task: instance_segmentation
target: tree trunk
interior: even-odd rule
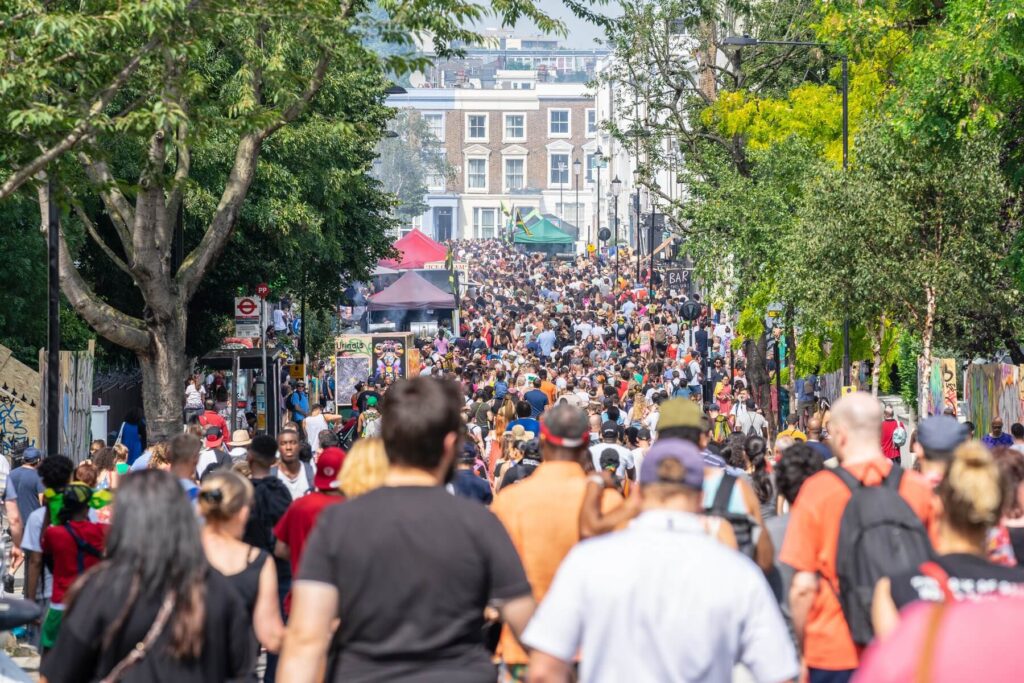
[[[786,324],[787,336],[789,340],[787,347],[787,358],[785,359],[788,365],[789,377],[788,387],[789,397],[789,414],[796,415],[798,410],[798,399],[795,388],[796,372],[796,351],[798,342],[793,317],[792,304],[787,307],[787,320]]]
[[[180,316],[165,324],[155,324],[149,328],[150,346],[145,352],[137,354],[143,376],[143,402],[147,425],[148,440],[153,443],[164,441],[181,432],[183,416],[183,395],[188,369],[185,347],[186,313],[182,310]]]
[[[935,290],[930,286],[925,286],[926,306],[924,325],[922,331],[922,354],[919,360],[917,384],[918,388],[918,421],[927,416],[927,408],[929,389],[929,377],[932,360],[932,344],[934,329],[936,306]]]
[[[872,335],[872,395],[877,397],[879,392],[879,386],[882,362],[882,344],[884,339],[885,329],[885,316],[883,313],[880,317],[879,327],[877,329],[877,334]]]
[[[756,342],[751,341],[746,344],[747,366],[747,376],[750,381],[750,391],[751,395],[763,411],[765,416],[769,423],[771,433],[775,432],[777,424],[776,412],[773,407],[771,399],[771,380],[767,370],[767,333],[762,333]]]

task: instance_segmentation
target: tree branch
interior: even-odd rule
[[[100,299],[84,281],[74,264],[63,231],[59,231],[59,277],[61,289],[76,312],[83,317],[94,330],[115,344],[122,346],[137,353],[144,353],[149,348],[149,336],[143,322],[116,309]],[[37,188],[40,207],[42,228],[45,233],[49,228],[49,203],[51,199],[47,183],[41,181]]]
[[[59,142],[45,150],[28,164],[20,168],[0,185],[0,201],[15,191],[28,180],[42,170],[51,162],[76,145],[91,132],[93,122],[110,104],[120,89],[139,68],[144,57],[157,47],[160,41],[154,37],[129,61],[115,77],[94,99],[82,120],[63,138]]]
[[[135,222],[134,211],[130,204],[119,189],[106,163],[101,161],[95,162],[84,153],[80,151],[78,158],[90,180],[98,186],[101,198],[110,217],[129,261],[134,260],[134,247],[132,238]]]
[[[216,211],[199,245],[186,256],[176,277],[184,302],[188,302],[195,293],[206,272],[222,252],[231,236],[238,213],[253,179],[262,143],[266,138],[302,114],[323,85],[330,62],[330,54],[323,50],[306,88],[296,101],[286,108],[279,119],[262,130],[247,134],[240,140],[231,172]]]
[[[323,50],[307,86],[299,98],[288,107],[277,121],[264,128],[260,133],[261,142],[285,125],[292,122],[305,111],[309,104],[319,91],[323,84],[330,61],[330,56],[327,51]]]
[[[134,276],[127,265],[99,235],[94,223],[89,217],[77,200],[71,200],[73,210],[82,222],[90,236],[97,245],[114,264],[116,266],[134,280]],[[71,194],[65,187],[65,192],[70,198]]]

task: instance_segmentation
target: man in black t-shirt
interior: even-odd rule
[[[281,660],[280,679],[295,683],[316,681],[323,656],[328,655],[327,681],[374,680],[461,683],[493,682],[498,674],[483,643],[484,607],[492,606],[517,635],[526,626],[535,605],[522,565],[505,529],[493,514],[476,502],[450,495],[442,485],[450,476],[460,445],[462,395],[456,383],[425,377],[396,382],[388,392],[382,406],[382,436],[390,465],[383,487],[323,511],[308,542],[293,590],[292,611]],[[329,635],[335,618],[341,620],[332,642]]]

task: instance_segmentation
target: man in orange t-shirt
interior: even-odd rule
[[[545,368],[538,369],[538,375],[541,380],[540,390],[547,395],[549,401],[548,405],[553,406],[555,405],[557,394],[557,386],[549,380],[548,373]]]
[[[566,404],[559,404],[548,410],[541,422],[540,446],[543,461],[528,478],[501,489],[490,508],[504,525],[521,559],[535,599],[539,602],[544,598],[563,559],[580,539],[580,515],[588,484],[588,478],[581,463],[588,457],[589,425],[585,412]],[[525,681],[529,657],[506,625],[502,632],[498,654],[509,668],[513,681]],[[616,494],[601,506],[606,509],[620,506],[622,498]]]
[[[838,586],[836,556],[841,519],[852,493],[835,473],[825,470],[814,475],[806,481],[790,512],[790,519],[779,560],[795,570],[789,597],[794,630],[800,643],[811,683],[843,683],[849,681],[859,664],[861,650],[854,643],[833,586]],[[833,405],[830,432],[830,444],[841,466],[866,485],[879,485],[894,464],[882,454],[880,442],[882,410],[878,401],[866,393],[855,393],[842,398]],[[899,493],[932,534],[935,519],[930,487],[920,474],[907,471],[902,476]]]

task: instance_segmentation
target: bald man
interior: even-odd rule
[[[859,651],[853,641],[834,588],[838,586],[836,555],[841,519],[851,495],[850,490],[834,471],[824,470],[806,480],[792,508],[789,524],[779,560],[796,570],[790,592],[790,605],[794,629],[803,649],[811,683],[819,681],[848,681],[859,664]],[[881,404],[869,394],[859,392],[842,397],[832,408],[829,444],[841,467],[866,486],[879,486],[896,465],[882,453],[881,438],[883,413]],[[903,471],[898,492],[931,533],[934,520],[930,487],[918,473]]]

